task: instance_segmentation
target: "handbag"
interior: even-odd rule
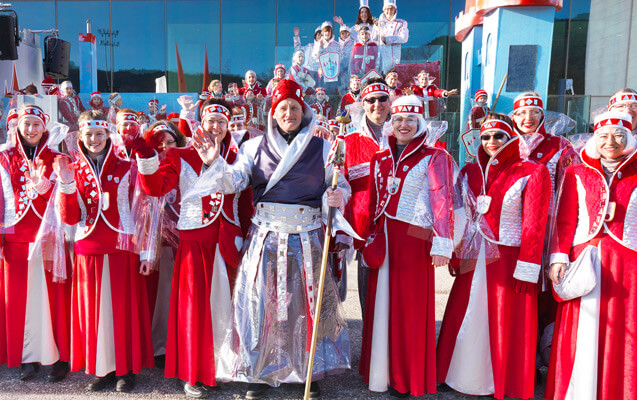
[[[590,245],[585,248],[575,261],[568,264],[564,275],[559,284],[553,283],[553,288],[556,294],[563,300],[569,300],[587,295],[594,289],[597,282],[594,266],[598,258],[598,247]]]

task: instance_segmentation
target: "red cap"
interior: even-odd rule
[[[296,82],[292,80],[288,79],[281,79],[275,88],[272,97],[272,105],[270,113],[273,114],[275,109],[281,101],[289,98],[297,101],[300,105],[303,111],[305,111],[305,104],[302,96],[303,90],[301,86]]]

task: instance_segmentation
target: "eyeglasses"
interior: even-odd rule
[[[370,98],[365,98],[363,101],[369,104],[373,104],[377,101],[381,103],[387,102],[389,100],[389,96],[385,95],[382,96]]]
[[[496,140],[500,140],[504,139],[506,135],[503,133],[495,133],[492,135],[481,135],[480,137],[481,141],[488,141],[492,138]]]
[[[405,122],[407,124],[414,124],[418,122],[418,121],[415,117],[411,116],[404,117],[402,116],[395,116],[393,117],[392,118],[392,122],[395,123],[399,124],[403,122]]]
[[[616,105],[611,108],[618,111],[627,111],[625,110],[637,111],[637,102],[632,102],[634,103],[625,103]]]

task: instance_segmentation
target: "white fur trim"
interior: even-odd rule
[[[76,183],[77,182],[73,181],[69,183],[64,183],[60,181],[59,182],[59,189],[61,193],[68,194],[74,194],[76,191]]]
[[[441,237],[435,236],[432,241],[432,247],[430,253],[433,257],[435,255],[442,256],[447,258],[451,258],[453,251],[454,246],[453,244],[453,240],[448,238]]]
[[[143,175],[152,175],[158,170],[159,166],[159,161],[158,156],[156,153],[153,157],[149,158],[141,158],[137,154],[137,159],[138,169],[139,173]]]
[[[549,264],[551,265],[555,263],[563,263],[568,265],[570,261],[569,262],[569,258],[568,254],[564,253],[552,253],[550,256],[550,262]]]
[[[527,282],[532,283],[537,283],[538,281],[539,273],[542,265],[518,260],[516,266],[513,276],[516,279]]]

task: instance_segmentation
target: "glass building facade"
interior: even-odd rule
[[[34,30],[57,28],[61,39],[71,42],[70,80],[77,84],[79,56],[77,45],[78,32],[86,33],[86,19],[91,21],[93,33],[97,36],[98,74],[98,89],[103,92],[154,92],[156,78],[166,74],[169,92],[177,91],[177,67],[176,48],[178,48],[189,92],[201,92],[205,48],[208,56],[210,79],[221,79],[225,87],[232,82],[240,84],[246,69],[254,70],[264,86],[272,76],[274,64],[281,62],[290,67],[293,50],[293,28],[299,27],[302,45],[311,41],[315,28],[324,21],[332,21],[333,16],[341,16],[346,24],[353,25],[359,8],[358,0],[60,0],[35,1],[12,1],[12,8],[18,13],[20,27]],[[441,87],[452,88],[460,86],[461,44],[454,39],[454,19],[465,6],[465,0],[398,0],[398,17],[407,20],[409,28],[409,42],[402,47],[403,63],[439,61],[441,66]],[[590,0],[564,0],[562,9],[556,13],[549,93],[557,93],[559,78],[573,78],[575,93],[583,93],[587,28]],[[382,0],[368,0],[373,16],[379,16],[382,9]],[[451,100],[447,110],[455,109]]]

